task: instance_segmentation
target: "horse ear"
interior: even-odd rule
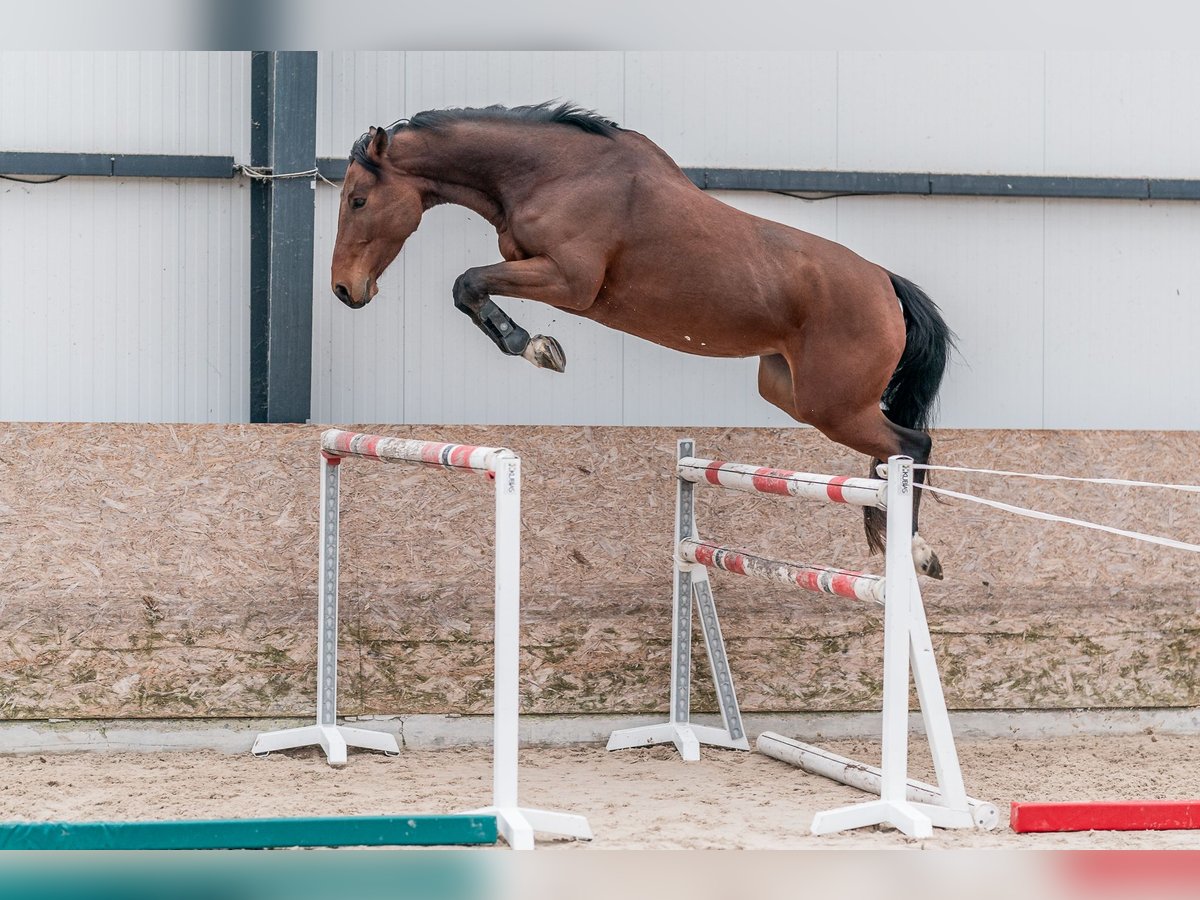
[[[369,154],[373,159],[380,160],[385,156],[389,140],[389,135],[387,129],[382,127],[371,127],[369,132],[371,137],[369,148]]]

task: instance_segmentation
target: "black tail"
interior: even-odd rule
[[[905,349],[882,397],[882,406],[888,419],[901,427],[923,432],[928,429],[936,408],[937,396],[954,341],[954,334],[945,323],[937,306],[918,286],[894,274],[888,273],[902,308],[907,334]],[[882,510],[864,508],[866,534],[870,548],[873,552],[883,549],[886,517]],[[880,460],[873,460],[870,476],[875,478],[875,466]]]
[[[892,284],[902,306],[907,336],[905,349],[882,398],[884,409],[889,420],[902,427],[923,431],[928,430],[936,405],[936,400],[950,353],[954,345],[954,335],[944,321],[936,304],[916,285],[894,274],[889,273]]]

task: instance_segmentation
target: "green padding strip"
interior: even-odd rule
[[[498,839],[495,816],[460,815],[428,816],[394,816],[116,822],[32,822],[0,823],[0,850],[187,850],[416,845],[493,844]]]

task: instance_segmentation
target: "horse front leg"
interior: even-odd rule
[[[454,305],[472,320],[506,355],[521,356],[534,365],[562,373],[565,369],[565,355],[558,341],[547,335],[531,335],[512,320],[491,298],[492,294],[536,300],[559,306],[573,306],[567,299],[570,287],[551,260],[539,257],[469,269],[456,279],[453,289]]]

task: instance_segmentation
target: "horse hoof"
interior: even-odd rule
[[[543,335],[535,335],[530,340],[521,355],[530,362],[540,368],[545,368],[561,373],[565,371],[565,354],[559,342],[552,337]]]
[[[924,539],[918,534],[914,534],[912,548],[914,564],[918,572],[936,580],[943,580],[943,570],[939,559],[936,554]]]

